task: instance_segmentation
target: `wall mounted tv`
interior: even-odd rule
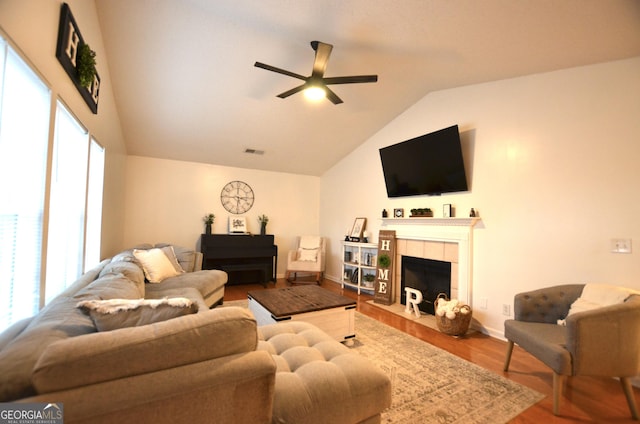
[[[468,189],[462,153],[458,125],[450,127],[414,138],[379,150],[388,197],[399,197],[419,195],[438,195],[445,193],[467,191]]]

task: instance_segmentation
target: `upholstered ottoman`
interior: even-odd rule
[[[311,324],[297,321],[258,327],[258,350],[265,350],[272,354],[277,366],[273,410],[273,423],[316,423],[320,424],[333,423],[379,423],[381,412],[391,404],[391,383],[388,377],[367,359],[345,346]]]

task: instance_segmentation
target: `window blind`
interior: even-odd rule
[[[5,40],[0,37],[0,331],[17,321],[35,314],[39,308],[41,277],[41,257],[49,126],[51,97],[50,90],[8,44]]]

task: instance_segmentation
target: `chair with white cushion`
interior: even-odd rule
[[[323,237],[317,236],[303,236],[298,238],[297,248],[289,251],[287,261],[287,268],[285,276],[286,280],[293,283],[297,277],[297,273],[310,273],[315,275],[315,283],[320,284],[325,268],[325,241]],[[293,273],[293,280],[290,278]]]
[[[583,375],[619,378],[633,418],[638,421],[639,415],[630,379],[640,374],[640,293],[620,287],[597,284],[576,284],[572,285],[560,285],[517,294],[514,299],[514,319],[505,321],[505,336],[508,342],[504,371],[508,371],[514,342],[553,370],[553,414],[558,415],[560,398],[565,377]]]

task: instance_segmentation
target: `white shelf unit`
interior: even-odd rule
[[[359,295],[363,291],[373,295],[377,260],[377,243],[368,243],[343,241],[342,288],[346,286],[356,288]],[[367,276],[371,276],[367,282]]]

